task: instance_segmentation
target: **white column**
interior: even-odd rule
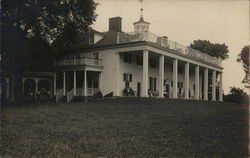
[[[116,82],[115,91],[114,90],[115,94],[113,95],[117,96],[120,96],[120,78],[121,80],[120,73],[120,53],[118,52],[116,52],[115,57],[116,74],[115,78]]]
[[[200,89],[199,82],[199,67],[197,64],[195,67],[195,99],[198,100],[199,100],[199,87]]]
[[[199,99],[202,99],[203,95],[202,97],[202,74],[200,74],[199,77]]]
[[[212,100],[215,101],[216,101],[216,72],[217,71],[213,70],[212,75]]]
[[[165,97],[163,96],[164,84],[164,55],[161,55],[159,58],[159,97]]]
[[[185,66],[185,83],[184,81],[185,87],[185,99],[189,99],[189,63],[186,63]]]
[[[84,96],[87,96],[87,70],[85,70],[84,73]]]
[[[54,72],[54,95],[56,95],[56,72]]]
[[[208,100],[208,68],[205,68],[204,73],[204,100]]]
[[[74,75],[73,74],[74,78],[74,88],[73,86],[74,92],[74,96],[76,96],[76,71],[73,71]]]
[[[63,75],[63,95],[66,96],[66,72],[64,70]]]
[[[176,59],[174,59],[173,64],[173,98],[177,98],[177,90],[178,76],[178,60]]]
[[[142,89],[142,96],[144,97],[148,97],[148,50],[143,50],[143,74]]]
[[[223,89],[222,78],[223,74],[221,71],[220,75],[219,88],[219,101],[223,101]]]

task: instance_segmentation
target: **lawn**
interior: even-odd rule
[[[1,133],[0,154],[4,157],[82,157],[86,158],[99,157],[178,157],[222,157],[229,158],[246,157],[247,151],[248,136],[247,115],[247,106],[245,106],[229,103],[205,101],[179,100],[153,99],[151,98],[121,98],[117,99],[111,99],[86,103],[81,102],[63,103],[38,103],[30,105],[24,105],[3,107],[1,113]]]

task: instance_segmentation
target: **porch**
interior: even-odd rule
[[[75,98],[73,97],[80,96],[85,97],[89,96],[93,96],[97,92],[101,91],[101,73],[102,72],[82,70],[84,71],[71,71],[55,72],[54,77],[54,93],[56,98],[56,102],[60,101],[61,99],[66,97],[66,101],[69,102]]]

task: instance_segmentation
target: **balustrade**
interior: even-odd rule
[[[92,58],[82,57],[83,58],[79,58],[63,59],[55,60],[54,65],[57,66],[63,66],[78,65],[89,65],[98,66],[102,66],[102,60],[100,59],[96,59]]]
[[[221,62],[220,60],[216,58],[203,53],[197,50],[195,50],[189,47],[170,40],[167,37],[163,36],[159,36],[149,32],[140,33],[136,34],[133,32],[129,32],[131,33],[117,33],[117,43],[128,43],[141,41],[145,41],[164,47],[173,50],[177,53],[183,54],[206,62],[209,63],[219,66],[221,66]]]

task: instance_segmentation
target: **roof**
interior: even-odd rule
[[[143,23],[150,24],[149,22],[144,21],[143,17],[141,16],[139,20],[139,21],[133,23],[134,25],[139,23]]]
[[[77,43],[73,45],[69,48],[66,50],[64,51],[69,52],[73,50],[76,50],[90,48],[102,46],[111,45],[117,44],[117,32],[112,30],[107,32],[100,32],[93,30],[94,33],[102,34],[104,36],[101,40],[94,44],[90,45],[88,41],[82,41]]]

